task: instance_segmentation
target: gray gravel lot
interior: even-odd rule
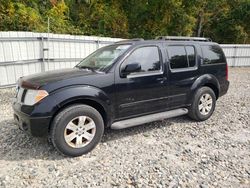
[[[210,119],[204,122],[194,122],[185,116],[142,125],[124,130],[107,130],[101,143],[90,153],[84,156],[76,158],[67,158],[62,156],[51,147],[44,138],[33,138],[24,134],[17,128],[12,119],[11,98],[14,94],[14,89],[0,89],[0,187],[119,187],[250,187],[250,68],[231,68],[229,74],[231,85],[228,94],[218,100],[216,110]]]

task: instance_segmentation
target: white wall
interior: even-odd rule
[[[98,48],[123,39],[116,38],[103,37],[89,36],[80,36],[56,34],[25,32],[0,32],[0,87],[4,87],[10,85],[15,84],[19,77],[44,71],[72,67],[82,59],[94,51]],[[250,45],[221,45],[226,55],[229,66],[250,66]]]
[[[228,64],[230,66],[250,66],[250,45],[240,45],[234,44],[230,45],[231,44],[227,45],[219,45],[222,47],[225,54],[227,58]]]
[[[19,77],[44,71],[72,67],[85,57],[100,47],[110,44],[114,42],[122,40],[118,38],[101,37],[89,36],[79,36],[56,34],[39,33],[27,32],[0,32],[0,87],[2,87],[16,83],[16,81]]]

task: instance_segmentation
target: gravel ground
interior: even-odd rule
[[[12,119],[11,98],[14,93],[14,89],[0,89],[0,187],[126,187],[246,187],[250,187],[250,87],[250,68],[234,68],[229,70],[231,85],[228,94],[218,100],[216,110],[212,117],[204,122],[195,122],[184,116],[147,124],[124,130],[107,130],[100,144],[90,153],[84,156],[76,158],[67,158],[62,156],[51,147],[44,138],[34,138],[26,135],[17,128]]]

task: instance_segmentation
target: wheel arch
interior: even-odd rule
[[[219,97],[219,90],[215,84],[211,83],[207,83],[202,86],[205,86],[211,88],[214,92],[217,100]]]
[[[211,88],[214,92],[217,100],[219,98],[220,88],[219,82],[218,82],[217,78],[213,75],[209,74],[205,74],[197,78],[191,87],[191,89],[188,98],[188,104],[191,104],[193,97],[196,91],[200,88],[205,86]]]
[[[87,90],[85,86],[85,88],[68,88],[59,92],[54,93],[54,98],[55,103],[51,105],[51,117],[52,117],[49,124],[49,130],[50,130],[54,119],[58,113],[70,106],[78,104],[83,104],[88,105],[96,109],[101,115],[103,119],[105,127],[109,126],[111,121],[111,106],[110,101],[107,95],[102,91],[97,88],[87,87]],[[75,92],[72,91],[75,89]]]
[[[97,110],[101,115],[103,119],[105,127],[106,126],[110,125],[109,124],[108,112],[106,111],[104,106],[100,103],[92,99],[84,98],[80,98],[82,99],[74,99],[67,102],[60,106],[54,113],[52,117],[52,119],[50,123],[50,128],[53,121],[53,120],[56,116],[58,114],[65,109],[71,106],[79,104],[82,104],[90,106]]]

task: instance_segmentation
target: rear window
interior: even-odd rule
[[[219,46],[215,45],[203,45],[202,47],[201,45],[203,56],[203,64],[211,64],[224,63],[226,62],[224,54],[222,50]]]

